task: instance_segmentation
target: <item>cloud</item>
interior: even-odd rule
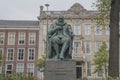
[[[45,5],[43,4],[48,3],[50,4],[49,9],[50,10],[66,10],[70,8],[73,4],[77,2],[81,3],[81,5],[82,5],[87,9],[92,9],[91,6],[92,3],[96,1],[97,0],[0,0],[0,19],[10,19],[25,20],[37,20],[37,16],[39,15],[39,9],[40,11],[39,7],[40,5]],[[45,6],[44,6],[44,10],[46,10]]]

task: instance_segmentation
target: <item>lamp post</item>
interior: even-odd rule
[[[46,13],[46,22],[47,26],[46,31],[47,35],[46,33],[46,55],[48,58],[48,47],[47,49],[48,43],[48,8],[50,5],[49,4],[45,4],[46,8],[47,8]]]
[[[46,15],[47,23],[46,21],[47,25],[47,35],[48,33],[48,8],[50,5],[49,4],[45,4],[46,8],[47,8]]]

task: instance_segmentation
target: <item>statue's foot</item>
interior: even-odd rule
[[[64,57],[60,55],[59,57],[62,61],[64,58]]]

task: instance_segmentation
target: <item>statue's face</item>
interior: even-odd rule
[[[61,16],[58,18],[58,22],[64,22],[64,18],[65,17]]]

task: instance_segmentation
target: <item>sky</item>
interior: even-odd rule
[[[53,11],[68,10],[72,5],[76,3],[80,3],[85,9],[90,10],[95,10],[95,8],[91,7],[94,2],[95,4],[96,0],[0,0],[0,20],[37,20],[37,16],[39,16],[40,8],[41,5],[43,5],[44,7],[44,10],[46,10],[46,8],[44,5],[47,3],[50,4],[49,8],[50,12],[51,10]]]

